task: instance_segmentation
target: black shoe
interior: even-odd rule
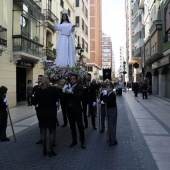
[[[45,150],[43,150],[43,155],[46,156],[47,155],[47,151]]]
[[[3,142],[7,141],[11,141],[10,140],[9,138],[4,138],[0,140]]]
[[[75,146],[76,144],[77,146],[77,142],[75,141],[74,141],[69,145],[70,148]]]
[[[118,144],[118,142],[116,141],[113,143],[109,143],[109,146],[114,146]]]
[[[104,131],[104,129],[102,129],[101,128],[100,133],[103,133]]]
[[[60,127],[66,127],[67,125],[68,124],[64,124]]]
[[[84,129],[88,128],[88,125],[86,125],[85,124]]]
[[[42,141],[40,140],[35,143],[37,144],[42,144]]]
[[[97,127],[95,126],[92,127],[94,128],[92,129],[97,130]]]
[[[81,145],[82,149],[86,149],[86,146],[84,142],[82,142]]]
[[[54,150],[48,152],[49,157],[54,156],[58,155],[56,154],[58,153],[54,152]]]

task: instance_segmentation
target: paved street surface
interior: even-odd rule
[[[55,149],[58,154],[56,157],[43,156],[42,151],[42,146],[35,144],[39,137],[39,130],[35,113],[34,107],[21,106],[10,109],[11,115],[13,121],[17,139],[17,143],[13,142],[12,132],[10,126],[7,128],[7,133],[11,140],[10,142],[0,142],[0,170],[64,170],[137,170],[146,169],[151,170],[155,170],[159,169],[164,170],[169,170],[170,164],[170,103],[154,96],[148,96],[148,100],[142,99],[141,94],[136,98],[134,96],[132,91],[128,91],[123,93],[122,97],[117,96],[118,112],[118,119],[117,134],[118,146],[108,146],[106,132],[100,135],[98,130],[96,131],[92,129],[90,118],[88,118],[89,124],[89,128],[85,130],[86,144],[87,148],[85,150],[81,149],[79,139],[78,141],[78,145],[72,148],[67,147],[71,141],[71,136],[69,127],[63,128],[57,126],[57,135],[56,139],[57,145]],[[59,112],[58,117],[61,125],[63,122],[61,112]]]

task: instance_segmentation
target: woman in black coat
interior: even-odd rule
[[[6,108],[7,108],[8,102],[6,98],[7,88],[5,86],[1,86],[0,89],[0,140],[3,141],[10,141],[10,139],[6,137],[6,136],[7,120],[8,116]]]
[[[56,154],[54,151],[53,146],[54,146],[56,130],[56,114],[57,110],[56,103],[57,99],[58,99],[61,92],[55,87],[52,87],[50,84],[49,80],[44,76],[43,75],[41,82],[41,87],[34,97],[34,105],[38,105],[39,119],[39,125],[41,133],[41,137],[43,145],[43,154],[45,155],[47,154],[46,143],[46,136],[47,128],[49,129],[50,133],[50,148],[49,153],[48,151],[49,156],[55,156]]]

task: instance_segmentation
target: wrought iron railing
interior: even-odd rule
[[[54,55],[54,50],[53,50],[46,48],[47,49],[43,49],[43,55],[46,56],[47,56],[47,60],[53,60],[57,57]]]
[[[34,55],[38,57],[42,57],[42,51],[43,45],[37,43],[31,40],[26,38],[21,35],[14,35],[13,38],[13,51],[16,52],[21,51],[29,54]]]
[[[49,20],[53,22],[54,20],[57,21],[58,20],[56,16],[50,11],[52,10],[46,9],[42,10],[44,11],[45,20]]]
[[[7,29],[3,27],[0,25],[0,45],[5,46],[3,47],[7,47]]]

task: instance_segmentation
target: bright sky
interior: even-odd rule
[[[113,52],[115,57],[116,65],[115,63],[116,69],[116,73],[120,65],[119,62],[120,46],[125,46],[125,25],[126,27],[125,18],[125,4],[124,6],[125,0],[102,0],[102,31],[106,34],[111,36],[112,42]]]

